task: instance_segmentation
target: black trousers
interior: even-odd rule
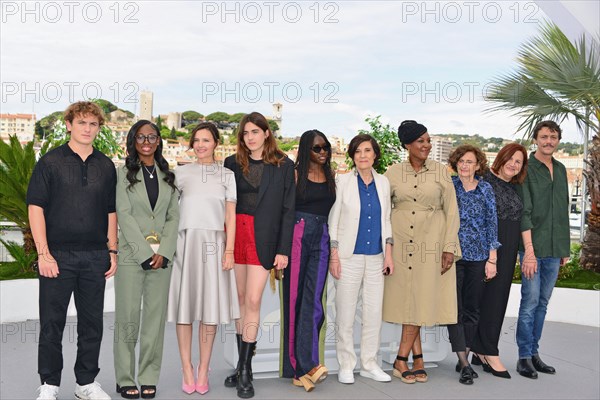
[[[477,332],[480,312],[480,304],[484,288],[485,266],[487,260],[481,261],[471,261],[459,260],[456,264],[457,301],[458,313],[457,324],[447,326],[450,340],[453,352],[466,351],[467,347],[471,347]]]
[[[110,263],[109,253],[105,250],[73,251],[50,250],[58,264],[59,274],[57,278],[39,277],[39,307],[41,327],[38,350],[38,371],[42,383],[60,386],[63,365],[62,340],[70,298],[73,293],[77,312],[77,356],[74,370],[77,382],[80,386],[92,383],[99,372],[98,362],[103,331],[103,314],[105,283],[104,273],[109,269]]]
[[[502,245],[497,252],[497,277],[485,284],[484,293],[482,297],[480,324],[471,350],[480,354],[494,356],[500,355],[498,346],[502,330],[502,326],[508,302],[516,262],[520,236],[520,221],[511,221],[498,219],[498,239]]]

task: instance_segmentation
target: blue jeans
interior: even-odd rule
[[[548,304],[559,272],[561,258],[546,257],[544,258],[537,258],[537,271],[531,279],[522,278],[521,299],[517,325],[516,338],[519,349],[519,359],[530,358],[534,355],[538,354],[539,342],[542,332]],[[519,252],[521,266],[523,261],[523,252]]]

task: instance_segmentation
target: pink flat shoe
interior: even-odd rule
[[[195,377],[194,379],[194,383],[192,384],[186,384],[184,379],[182,376],[182,391],[188,395],[194,393],[196,390],[196,386]],[[192,369],[194,370],[193,366],[192,364]],[[182,375],[183,373],[183,368],[182,370]]]
[[[209,390],[209,383],[207,379],[207,383],[205,385],[201,385],[197,383],[199,372],[199,364],[196,369],[196,380],[195,391],[202,395],[206,394]]]

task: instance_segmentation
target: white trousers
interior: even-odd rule
[[[362,312],[360,318],[362,323],[360,355],[362,369],[370,370],[379,367],[377,360],[377,354],[380,344],[380,334],[382,323],[382,315],[384,280],[383,271],[383,253],[376,255],[354,255],[347,259],[341,259],[341,276],[339,280],[334,280],[336,289],[335,301],[337,330],[336,337],[336,344],[337,356],[340,370],[355,370],[357,358],[354,349],[353,330],[358,300],[362,288]]]

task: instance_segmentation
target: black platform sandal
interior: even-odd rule
[[[415,375],[415,378],[417,382],[424,383],[428,381],[428,377],[427,372],[423,369],[419,369],[417,370],[412,370],[413,375]],[[416,359],[423,358],[423,354],[414,355],[413,353],[413,368],[414,366],[414,360]]]
[[[138,399],[140,396],[140,392],[137,386],[122,386],[122,387],[118,384],[116,384],[116,392],[120,394],[122,398],[131,399]],[[131,392],[134,391],[137,393],[128,393]]]
[[[395,367],[395,363],[394,361],[393,370],[393,375],[398,378],[404,383],[408,384],[412,384],[416,382],[416,378],[413,372],[408,369],[408,364],[407,366],[407,370],[403,372],[402,372]],[[402,361],[406,363],[408,362],[408,358],[407,357],[397,356],[395,361]]]
[[[141,388],[141,398],[147,399],[151,399],[155,398],[156,394],[156,385],[141,385],[140,390]]]

